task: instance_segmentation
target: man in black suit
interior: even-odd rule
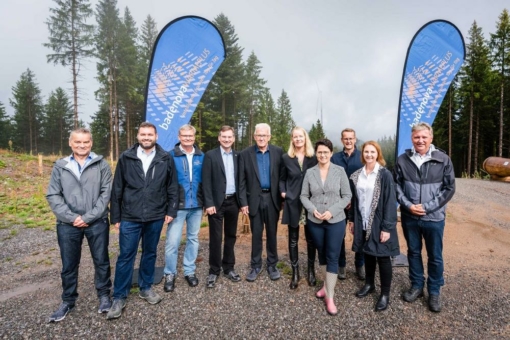
[[[262,123],[255,126],[254,139],[257,145],[248,147],[241,152],[239,162],[239,199],[242,214],[249,216],[252,235],[251,270],[246,279],[250,282],[255,281],[262,269],[262,236],[265,224],[266,232],[267,271],[271,280],[277,280],[281,277],[276,265],[278,261],[277,248],[277,226],[281,204],[281,197],[278,189],[280,165],[283,151],[279,147],[268,145],[271,138],[270,125]]]
[[[202,185],[206,210],[209,222],[209,274],[206,285],[209,289],[214,287],[222,269],[226,277],[234,282],[239,282],[242,278],[234,271],[235,259],[234,247],[236,240],[237,225],[239,213],[239,206],[237,198],[238,178],[238,152],[232,149],[235,138],[233,128],[225,125],[221,127],[218,138],[220,147],[211,150],[205,154],[202,170]],[[221,252],[222,236],[224,232],[225,237],[222,260]]]

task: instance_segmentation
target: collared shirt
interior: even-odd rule
[[[262,153],[256,144],[255,146],[257,161],[260,179],[260,184],[262,189],[271,189],[270,174],[270,159],[269,146],[267,147],[266,152]]]
[[[362,217],[363,225],[363,229],[366,230],[371,212],[371,206],[373,198],[376,178],[380,167],[379,163],[376,163],[374,169],[371,173],[367,175],[366,170],[366,166],[363,167],[358,179],[358,182],[356,188],[358,197],[359,207],[360,212]]]
[[[192,182],[193,166],[193,158],[195,151],[194,145],[192,151],[189,153],[188,153],[184,150],[180,144],[179,145],[179,149],[186,155],[188,163],[189,174],[190,182]]]
[[[146,175],[152,161],[153,160],[156,153],[156,148],[154,147],[152,151],[148,154],[147,154],[141,146],[138,146],[137,151],[137,156],[142,162],[144,173]]]
[[[411,159],[417,166],[419,170],[421,166],[421,165],[432,158],[431,155],[431,153],[435,150],[435,146],[432,144],[431,144],[429,149],[425,155],[423,155],[423,156],[416,152],[414,146],[411,150],[413,154],[411,157]]]
[[[84,169],[89,162],[94,158],[91,153],[88,155],[84,162],[83,166],[80,165],[78,161],[74,158],[74,152],[70,157],[70,168],[73,173],[78,177],[78,180],[81,176],[81,174]]]
[[[226,194],[229,195],[234,194],[236,191],[235,183],[233,153],[232,149],[230,149],[230,152],[226,152],[221,146],[220,148],[221,152],[226,176]]]

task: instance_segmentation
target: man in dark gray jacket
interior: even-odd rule
[[[439,313],[441,309],[440,298],[440,287],[444,285],[443,271],[444,267],[442,255],[446,205],[454,195],[455,189],[455,178],[453,166],[450,158],[441,150],[437,149],[432,145],[433,133],[432,127],[428,123],[420,122],[412,127],[412,139],[413,147],[398,157],[395,169],[395,178],[397,185],[397,199],[400,204],[402,227],[408,248],[409,276],[411,283],[411,288],[403,294],[403,299],[408,302],[413,302],[419,297],[423,296],[424,278],[424,271],[422,259],[422,239],[424,240],[428,258],[427,269],[427,288],[429,296],[428,304],[431,311]]]
[[[78,274],[83,238],[87,238],[95,270],[95,284],[99,301],[99,313],[108,312],[111,305],[110,298],[110,291],[112,284],[110,278],[110,264],[108,252],[109,238],[108,205],[110,198],[112,176],[110,166],[102,157],[91,152],[92,142],[92,136],[89,130],[84,128],[79,128],[70,133],[69,144],[72,150],[72,154],[55,162],[46,196],[48,202],[57,219],[57,236],[60,249],[62,264],[61,278],[63,287],[62,302],[58,309],[50,316],[49,322],[57,322],[63,320],[69,311],[73,309],[77,298]]]

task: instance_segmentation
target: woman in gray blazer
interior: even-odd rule
[[[314,243],[318,250],[319,256],[319,263],[325,278],[323,287],[316,294],[316,298],[324,298],[327,312],[331,315],[337,315],[337,309],[333,301],[335,284],[337,280],[338,264],[340,249],[345,232],[345,217],[344,209],[350,202],[352,196],[347,176],[343,168],[330,162],[333,151],[333,144],[327,139],[323,139],[316,142],[315,151],[318,161],[317,165],[307,171],[304,179],[300,198],[304,207],[308,213],[307,220]]]

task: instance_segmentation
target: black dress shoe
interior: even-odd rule
[[[237,282],[241,281],[241,277],[233,270],[232,270],[227,273],[224,273],[224,276],[229,279],[229,280],[233,282]]]
[[[199,281],[195,274],[191,274],[186,276],[185,277],[185,278],[187,282],[190,287],[194,287],[198,285]]]
[[[173,292],[175,288],[175,276],[172,274],[169,274],[165,275],[164,291],[167,292]]]
[[[218,276],[214,274],[209,274],[208,279],[207,277],[206,287],[209,288],[214,288],[217,280]]]
[[[375,291],[375,287],[374,285],[366,284],[357,292],[356,291],[356,296],[360,298],[366,297],[369,294]]]
[[[436,313],[439,313],[441,310],[440,296],[438,295],[429,295],[428,306],[429,306],[429,310]]]
[[[412,303],[413,302],[418,298],[423,296],[423,288],[415,288],[411,287],[408,291],[404,292],[402,296],[404,301]]]
[[[382,311],[387,309],[389,302],[389,295],[387,295],[381,294],[375,306],[375,311]]]

